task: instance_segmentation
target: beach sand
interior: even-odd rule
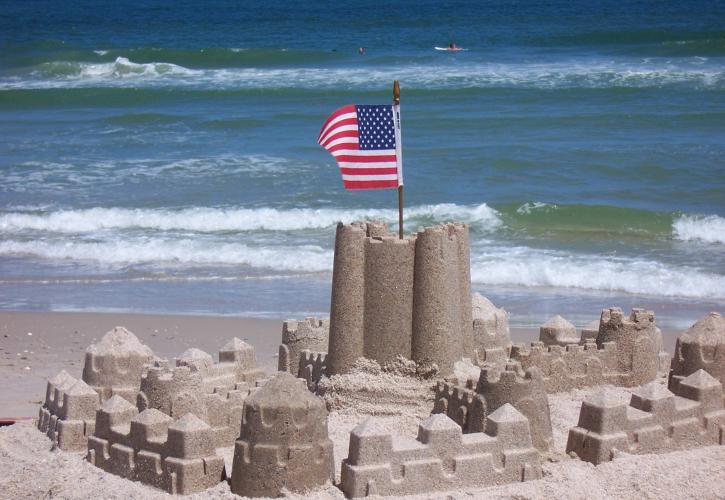
[[[191,347],[196,347],[216,356],[219,349],[234,336],[255,345],[258,365],[266,370],[276,370],[277,364],[276,356],[281,337],[281,320],[247,319],[232,317],[55,312],[0,312],[0,375],[5,385],[0,391],[0,417],[17,416],[36,416],[45,393],[46,380],[63,369],[76,378],[81,376],[86,348],[116,326],[124,326],[135,334],[159,356],[171,359]]]
[[[174,357],[193,345],[213,354],[233,335],[256,345],[258,364],[270,372],[276,368],[276,354],[281,332],[281,321],[217,317],[74,313],[0,313],[0,374],[6,382],[0,393],[0,407],[4,416],[36,416],[44,394],[46,378],[65,368],[75,377],[81,374],[85,347],[116,325],[125,325],[160,356]],[[725,446],[714,446],[657,455],[621,455],[611,462],[597,466],[568,457],[564,452],[569,428],[576,425],[582,400],[599,388],[549,395],[555,448],[543,462],[544,477],[538,481],[414,496],[409,498],[670,498],[723,498],[725,491]],[[83,455],[54,450],[49,439],[34,428],[33,422],[24,422],[0,429],[0,498],[168,498],[164,492],[104,472],[85,461]],[[388,374],[353,373],[341,386],[343,391],[325,398],[334,402],[328,422],[330,436],[335,446],[336,480],[340,480],[340,461],[346,456],[350,430],[369,416],[370,405],[347,389],[363,384],[368,390],[381,389],[390,397],[379,418],[392,433],[414,437],[419,419],[428,417],[431,382]],[[297,498],[344,498],[339,489],[329,485]],[[189,498],[234,498],[225,483]],[[511,331],[515,341],[533,341],[538,333],[532,328]],[[623,398],[627,398],[631,389],[611,388]],[[219,450],[231,461],[231,449]]]

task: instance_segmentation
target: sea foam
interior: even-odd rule
[[[725,298],[725,276],[686,266],[680,266],[649,260],[598,255],[574,255],[559,251],[534,249],[527,247],[505,247],[492,246],[472,251],[471,277],[474,283],[482,284],[533,287],[574,288],[610,292],[618,292],[654,296],[697,298]]]
[[[165,231],[172,230],[185,230],[205,233],[224,231],[252,231],[256,230],[289,231],[330,227],[341,221],[346,223],[361,219],[379,219],[397,222],[397,211],[388,209],[342,209],[328,208],[320,209],[304,208],[298,209],[256,208],[217,208],[199,207],[175,210],[169,209],[96,208],[73,210],[61,210],[43,214],[16,212],[11,212],[0,215],[0,229],[9,233],[29,230],[62,233],[84,233],[102,230],[139,228]],[[497,212],[485,204],[468,206],[449,204],[415,206],[406,209],[406,219],[415,222],[440,222],[456,220],[467,222],[479,230],[491,230],[502,224]]]
[[[687,241],[697,240],[708,243],[716,243],[725,244],[725,218],[716,215],[700,216],[690,216],[686,215],[678,218],[673,222],[673,233],[675,238],[680,240]]]
[[[111,87],[164,86],[224,89],[288,88],[319,89],[346,87],[365,89],[387,88],[391,74],[406,82],[406,87],[412,89],[512,88],[632,88],[659,87],[665,85],[689,85],[720,88],[725,81],[725,72],[719,65],[709,65],[700,60],[695,63],[687,58],[678,61],[650,59],[645,61],[638,59],[580,59],[506,63],[474,62],[459,64],[423,63],[404,63],[366,67],[288,67],[284,68],[256,67],[237,67],[194,69],[167,62],[136,63],[125,57],[118,57],[114,62],[100,63],[59,61],[41,64],[27,77],[8,76],[0,79],[0,89],[85,87],[106,86]]]

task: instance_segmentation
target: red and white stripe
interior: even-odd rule
[[[381,150],[359,150],[358,118],[355,105],[347,105],[333,112],[322,126],[317,142],[334,156],[339,166],[345,189],[355,190],[397,188],[399,184],[397,157],[395,149]]]

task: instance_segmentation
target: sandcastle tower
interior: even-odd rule
[[[427,228],[402,240],[391,234],[379,223],[356,222],[348,225],[340,223],[337,228],[331,300],[330,334],[327,365],[329,374],[348,372],[358,358],[363,356],[385,364],[400,355],[420,363],[437,365],[442,373],[451,373],[454,362],[473,352],[473,336],[470,291],[470,262],[468,228],[462,224],[447,224]]]
[[[508,320],[508,313],[502,308],[498,308],[487,298],[478,293],[474,293],[472,297],[472,310],[474,351],[476,360],[478,364],[489,363],[504,362],[508,356],[511,345],[511,341]]]
[[[245,400],[240,435],[235,447],[230,491],[241,496],[261,497],[265,496],[277,497],[285,489],[294,492],[302,492],[323,484],[334,479],[333,444],[328,436],[327,421],[327,410],[323,401],[309,392],[303,381],[286,372],[279,373]]]
[[[624,317],[622,310],[616,306],[602,311],[599,331],[596,342],[600,349],[606,342],[616,342],[618,371],[622,373],[631,373],[630,386],[635,386],[653,380],[657,375],[659,368],[659,355],[662,348],[662,333],[655,325],[654,313],[643,309],[633,308],[629,318]]]
[[[187,366],[181,366],[171,369],[165,361],[160,361],[149,367],[147,372],[141,379],[140,388],[137,399],[137,406],[140,412],[149,409],[156,409],[173,418],[178,418],[187,413],[192,413],[203,420],[207,420],[206,408],[203,399],[202,378],[200,373]]]
[[[675,355],[672,360],[672,369],[669,379],[669,389],[674,391],[682,380],[698,370],[703,369],[725,386],[725,320],[718,312],[712,312],[699,320],[679,336],[676,343]]]
[[[578,344],[580,340],[574,325],[558,314],[545,322],[540,328],[539,340],[546,345],[556,345],[565,346],[571,344]]]
[[[114,395],[119,395],[130,402],[135,403],[141,377],[147,365],[153,362],[155,357],[151,349],[139,341],[135,335],[123,327],[119,326],[105,334],[98,343],[90,345],[86,351],[82,379],[100,395],[102,402]]]
[[[320,319],[309,317],[304,320],[288,320],[283,323],[282,336],[282,343],[279,348],[278,371],[287,371],[294,375],[298,375],[301,352],[306,350],[318,353],[323,353],[327,352],[329,341],[329,318]]]

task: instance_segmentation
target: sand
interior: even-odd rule
[[[275,370],[277,366],[277,352],[281,334],[281,320],[204,316],[45,312],[0,312],[0,376],[5,383],[0,392],[0,417],[37,416],[39,404],[44,396],[46,380],[64,368],[73,377],[81,377],[86,347],[100,338],[115,326],[124,326],[135,334],[159,356],[170,358],[177,356],[190,347],[196,347],[216,356],[218,349],[234,336],[255,345],[258,365],[267,370]]]
[[[256,345],[259,364],[271,371],[276,365],[275,354],[281,331],[281,321],[182,316],[117,315],[76,313],[1,313],[0,318],[0,372],[7,382],[0,391],[0,414],[36,415],[45,387],[45,378],[64,367],[74,375],[80,375],[85,347],[115,325],[125,325],[160,355],[173,357],[192,345],[213,353],[231,336],[238,336]],[[564,452],[569,428],[576,425],[581,401],[599,388],[550,395],[549,399],[555,446],[543,463],[544,477],[536,481],[407,497],[412,499],[435,498],[579,498],[583,499],[626,498],[706,499],[725,498],[725,446],[713,446],[656,455],[618,455],[614,461],[597,466],[568,457]],[[104,472],[85,461],[83,455],[54,450],[49,439],[27,421],[0,429],[0,498],[169,498],[164,492]],[[432,404],[431,379],[408,377],[398,372],[384,372],[378,367],[363,364],[355,373],[335,378],[326,383],[326,397],[332,409],[328,421],[330,435],[335,447],[336,477],[339,481],[341,459],[347,455],[349,432],[373,412],[393,434],[416,436],[418,420],[426,417]],[[294,498],[344,498],[340,490],[329,484],[306,495],[289,495]],[[188,498],[234,498],[225,482],[216,487]],[[628,398],[630,389],[611,388],[623,398]],[[232,448],[219,450],[230,459]]]

